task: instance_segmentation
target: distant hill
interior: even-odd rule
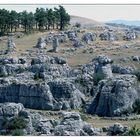
[[[111,20],[113,21],[109,21],[105,23],[111,23],[122,24],[132,26],[140,26],[140,20],[131,20],[133,21],[127,20]]]
[[[75,25],[75,23],[79,23],[83,26],[88,25],[97,25],[95,26],[100,25],[104,25],[104,24],[95,20],[93,20],[88,18],[76,16],[71,15],[70,25],[71,23],[71,25]]]

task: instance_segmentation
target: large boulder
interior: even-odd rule
[[[21,103],[15,104],[17,103],[10,103],[6,102],[8,103],[0,103],[0,116],[9,116],[9,117],[18,115],[20,111],[24,110],[24,108],[22,104]]]
[[[74,47],[77,48],[84,48],[85,46],[80,40],[76,39],[73,44]]]
[[[128,67],[125,66],[117,65],[112,65],[112,71],[113,73],[126,74],[133,74],[135,70],[135,69],[129,66],[130,67],[126,66]]]
[[[96,34],[94,33],[88,32],[90,33],[87,33],[82,36],[82,40],[88,44],[90,44],[91,41],[95,41],[96,39]]]
[[[114,33],[108,32],[103,32],[105,33],[101,33],[99,36],[101,40],[112,41],[118,40],[117,39],[116,35],[112,34]]]
[[[125,32],[125,33],[123,37],[123,39],[128,41],[136,39],[136,37],[137,37],[135,32],[133,31],[129,31]]]
[[[28,66],[26,63],[26,60],[24,58],[10,57],[12,58],[8,57],[10,58],[1,58],[0,61],[0,77],[4,77],[19,73],[26,71]]]
[[[112,68],[111,67],[112,61],[108,56],[102,55],[100,55],[96,57],[93,61],[95,61],[95,66],[94,73],[96,74],[104,76],[102,77],[105,78],[112,77],[113,76],[112,73]]]
[[[77,35],[75,31],[69,31],[67,32],[68,38],[72,41],[74,41],[76,39]]]
[[[31,113],[32,123],[32,127],[33,125],[34,129],[36,132],[37,133],[40,135],[44,134],[45,135],[50,135],[48,136],[52,135],[51,132],[52,129],[57,125],[59,121],[55,120],[56,119],[51,119],[51,120],[46,117],[45,117],[42,115],[38,113]]]
[[[108,130],[107,135],[112,136],[120,136],[125,134],[128,130],[128,128],[119,123],[116,123],[114,124],[110,126],[109,126]]]
[[[138,97],[136,89],[135,90],[134,86],[136,83],[136,77],[133,75],[122,75],[124,76],[119,76],[107,79],[100,81],[99,85],[98,86],[98,90],[90,106],[88,107],[87,112],[90,114],[96,114],[100,116],[116,116],[127,115],[133,111],[133,104]]]
[[[40,37],[38,40],[36,47],[40,49],[42,49],[46,47],[46,44],[45,39],[46,38]]]
[[[61,32],[57,35],[58,37],[58,39],[60,43],[64,43],[65,42],[69,39],[68,38],[67,34],[63,33],[65,32]]]

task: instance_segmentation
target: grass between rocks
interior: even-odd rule
[[[108,117],[107,118],[103,117],[99,117],[95,115],[91,115],[86,113],[83,113],[82,109],[74,109],[76,110],[67,111],[70,112],[76,112],[80,113],[82,120],[85,121],[90,124],[94,127],[100,128],[110,126],[117,122],[118,123],[120,123],[125,126],[133,127],[135,124],[137,128],[140,128],[140,119],[133,119],[134,116],[130,117],[127,117],[127,119],[122,119],[115,117],[114,118]],[[52,111],[38,110],[30,109],[30,111],[34,112],[38,112],[42,115],[43,115],[49,119],[54,119],[61,120],[62,118],[62,116],[58,113],[60,112],[64,112],[62,111]]]
[[[100,54],[104,54],[107,55],[112,58],[115,64],[120,64],[122,65],[135,67],[140,70],[140,62],[129,61],[127,62],[120,61],[120,58],[129,57],[140,54],[140,36],[137,40],[133,41],[125,41],[121,40],[111,43],[107,41],[100,41],[99,38],[94,42],[90,45],[83,49],[77,49],[72,55],[64,54],[64,50],[68,50],[67,49],[72,47],[72,43],[71,42],[63,43],[65,44],[60,44],[60,50],[58,53],[54,53],[46,52],[52,48],[51,44],[47,46],[47,49],[44,49],[43,52],[45,55],[64,56],[68,59],[68,64],[72,67],[78,67],[83,64],[89,63],[94,57]],[[109,126],[117,122],[127,126],[133,127],[136,124],[137,127],[140,128],[140,119],[130,120],[131,119],[126,120],[114,119],[110,118],[106,119],[101,117],[96,116],[92,116],[88,114],[83,113],[81,110],[72,110],[75,111],[80,112],[81,116],[83,120],[89,123],[94,127],[96,127],[100,128],[105,126]],[[15,39],[15,42],[17,49],[16,53],[12,55],[15,56],[19,56],[28,54],[28,50],[32,50],[33,51],[32,56],[36,56],[36,51],[37,49],[33,47],[35,46],[39,37],[43,37],[47,36],[48,32],[41,33],[39,32],[37,33],[28,35],[23,37],[24,38]],[[56,119],[61,119],[61,116],[57,113],[59,112],[51,111],[31,110],[32,111],[41,113],[51,119],[53,118]],[[6,49],[6,44],[7,40],[3,40],[5,41],[0,41],[0,50]],[[21,134],[20,130],[18,130],[14,129],[13,135],[17,135],[17,133]],[[132,47],[129,48],[120,48],[120,46],[126,45],[126,44]],[[88,53],[88,51],[84,51],[85,49],[89,49],[92,48],[94,52]],[[95,45],[101,46],[101,48],[96,48]],[[95,30],[89,30],[89,32],[95,32]],[[139,72],[138,74],[137,73],[139,79]],[[38,80],[38,76],[37,79],[35,80]]]

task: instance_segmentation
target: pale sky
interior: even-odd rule
[[[106,21],[118,19],[131,20],[140,20],[140,5],[63,5],[66,9],[69,14],[72,15],[85,17],[93,19],[99,21]],[[8,10],[15,10],[19,12],[25,10],[35,12],[35,9],[38,7],[48,8],[56,6],[56,7],[59,5],[0,5],[0,9],[4,8]]]

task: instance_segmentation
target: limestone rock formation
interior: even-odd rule
[[[96,34],[94,33],[88,32],[90,33],[87,33],[82,36],[82,40],[86,42],[88,44],[90,44],[91,41],[95,41],[96,39]]]
[[[59,45],[59,41],[57,36],[54,36],[53,39],[53,43],[52,44],[53,50],[51,51],[55,52],[58,52]]]
[[[12,134],[12,131],[19,129],[22,133],[22,135],[31,135],[33,131],[33,129],[31,119],[31,115],[30,117],[29,112],[26,111],[22,104],[18,103],[19,104],[13,103],[0,103],[0,134],[4,135],[8,135]],[[17,123],[18,120],[18,125]]]
[[[40,49],[44,49],[46,47],[46,43],[44,38],[42,37],[41,36],[38,40],[36,47]]]
[[[110,126],[109,126],[107,135],[112,136],[120,136],[125,134],[128,130],[128,128],[119,123],[116,123],[114,124]]]
[[[102,32],[99,36],[101,40],[112,41],[118,40],[117,39],[117,38],[113,33],[109,32],[104,32],[103,34]]]
[[[85,46],[80,40],[76,39],[73,44],[74,47],[77,48],[84,48]]]
[[[16,50],[16,46],[12,38],[10,38],[12,37],[8,38],[7,45],[7,53],[12,53]]]
[[[133,111],[133,107],[132,106],[135,101],[138,97],[137,92],[133,85],[136,83],[136,77],[133,75],[122,75],[124,76],[120,76],[107,79],[101,81],[98,86],[98,90],[91,104],[87,110],[88,113],[92,114],[96,114],[100,116],[120,116],[123,114],[127,115]]]
[[[126,74],[133,74],[135,70],[135,69],[129,66],[130,67],[126,66],[128,67],[125,66],[117,65],[112,65],[112,71],[113,73]]]
[[[94,69],[95,74],[99,74],[103,76],[105,78],[112,77],[112,72],[111,65],[112,61],[108,56],[102,55],[100,55],[96,57],[93,61],[95,61],[95,71]]]
[[[68,38],[72,41],[74,41],[76,39],[77,35],[75,31],[69,31],[67,32]]]
[[[123,39],[128,41],[136,39],[136,37],[137,37],[135,32],[133,31],[129,31],[125,32],[125,35],[123,37]]]
[[[100,131],[97,130],[93,128],[88,124],[82,121],[81,117],[78,113],[74,112],[67,112],[69,113],[64,113],[63,118],[63,119],[60,123],[60,124],[55,127],[54,131],[54,135],[57,136],[91,136],[100,135]]]
[[[62,109],[66,110],[64,109],[71,109],[69,108],[73,109],[78,108],[85,102],[85,98],[83,94],[77,89],[76,88],[73,84],[67,81],[59,80],[54,80],[56,81],[49,82],[48,85],[50,86],[50,90],[57,104],[56,103],[58,110]]]

